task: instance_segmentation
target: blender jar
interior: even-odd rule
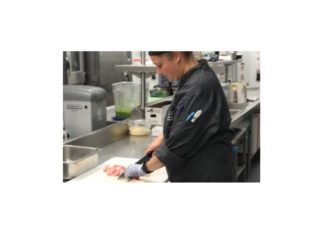
[[[120,82],[116,83],[112,83],[112,89],[114,97],[115,106],[116,118],[119,119],[124,119],[129,118],[131,117],[131,113],[134,108],[140,105],[140,84],[132,82]]]

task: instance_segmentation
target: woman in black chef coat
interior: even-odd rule
[[[235,178],[233,173],[231,140],[235,134],[230,128],[231,118],[226,98],[220,83],[214,72],[208,65],[207,61],[203,60],[197,61],[194,57],[193,52],[179,52],[151,51],[149,54],[153,63],[156,65],[157,73],[167,77],[171,81],[179,81],[178,88],[165,117],[163,133],[159,136],[149,145],[145,151],[147,153],[152,153],[152,158],[143,164],[133,164],[129,165],[125,172],[127,177],[135,177],[142,176],[162,167],[166,167],[170,182],[231,182]]]

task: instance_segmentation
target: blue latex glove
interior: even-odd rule
[[[146,175],[146,174],[142,169],[142,164],[130,164],[125,171],[125,176],[129,178],[132,177],[138,177]]]

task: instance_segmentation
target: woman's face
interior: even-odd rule
[[[156,66],[157,70],[157,73],[164,76],[168,78],[169,81],[174,81],[179,80],[181,76],[181,72],[179,64],[180,59],[178,54],[174,52],[172,58],[166,55],[154,56],[150,56],[150,57],[152,61]]]

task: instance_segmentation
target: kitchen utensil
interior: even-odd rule
[[[113,83],[112,85],[112,89],[114,97],[115,109],[116,115],[119,119],[120,118],[126,119],[131,117],[131,113],[134,108],[140,105],[140,84],[132,82],[119,82],[117,83]]]
[[[136,162],[134,163],[137,164],[142,164],[149,160],[151,158],[152,154],[153,153],[149,153],[147,154],[139,160]],[[119,177],[118,175],[118,180],[124,180],[122,179],[130,180],[128,177],[127,178],[124,171]]]
[[[121,175],[119,175],[117,179],[119,180],[128,179],[128,176],[127,178],[124,171]]]
[[[152,156],[152,152],[147,154],[146,155],[136,162],[136,164],[141,164],[148,161]]]

